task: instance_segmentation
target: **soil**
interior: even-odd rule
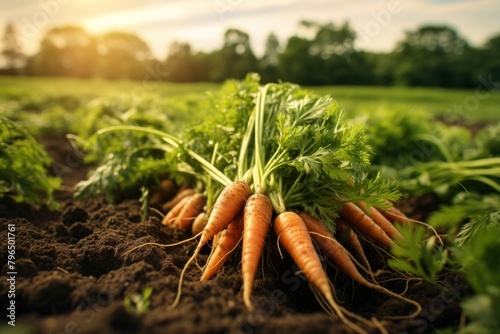
[[[147,242],[167,244],[190,238],[190,233],[161,226],[161,217],[153,211],[145,220],[141,216],[141,205],[138,200],[126,198],[111,206],[104,198],[76,201],[72,197],[72,187],[86,176],[87,168],[82,161],[83,156],[74,150],[63,136],[53,135],[40,139],[56,162],[51,172],[63,177],[63,186],[57,195],[62,210],[53,213],[44,207],[36,208],[0,198],[1,256],[0,304],[5,313],[11,300],[15,300],[15,329],[25,333],[302,333],[353,333],[348,327],[322,309],[308,285],[286,254],[281,260],[272,232],[254,287],[253,296],[256,309],[251,312],[246,310],[242,301],[239,253],[235,253],[215,279],[199,283],[200,271],[194,264],[187,271],[180,302],[174,310],[169,308],[176,295],[179,276],[184,265],[194,250],[194,241],[173,247],[145,246],[124,255],[125,251]],[[379,276],[379,281],[393,291],[401,293],[406,289],[405,296],[419,302],[424,310],[417,318],[410,320],[383,320],[387,316],[407,315],[414,310],[411,305],[353,283],[341,273],[328,268],[338,298],[346,309],[366,318],[376,317],[389,333],[431,333],[444,328],[457,328],[461,318],[460,297],[469,294],[469,289],[459,275],[447,273],[439,278],[454,294],[446,292],[427,283],[418,281],[405,281],[389,271]],[[420,219],[437,203],[433,197],[402,201],[400,208],[413,217]],[[9,224],[15,224],[15,286],[10,285],[7,258],[8,241],[6,237]],[[140,307],[128,309],[124,303],[143,291],[147,286],[153,289],[149,305],[142,313]],[[375,269],[379,269],[384,262],[380,253],[366,245],[366,249]],[[206,260],[209,250],[208,245],[198,259],[201,265]],[[4,314],[0,331],[14,329],[7,324]],[[15,289],[15,299],[8,296],[11,289]],[[380,333],[378,329],[365,328],[371,333]]]

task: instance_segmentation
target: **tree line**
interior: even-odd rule
[[[4,61],[3,74],[22,74],[32,76],[64,76],[84,78],[92,78],[144,80],[161,80],[175,82],[220,82],[230,78],[242,79],[247,72],[259,72],[264,82],[271,82],[279,80],[290,81],[303,85],[390,85],[456,87],[475,87],[479,76],[486,76],[496,78],[500,76],[500,34],[491,37],[484,45],[474,47],[452,27],[441,25],[426,25],[405,33],[405,37],[389,52],[370,52],[356,48],[356,33],[348,23],[338,24],[303,21],[298,24],[297,34],[291,37],[282,45],[274,33],[268,34],[263,55],[258,58],[252,49],[250,35],[242,30],[232,28],[225,31],[222,46],[210,52],[194,51],[188,43],[174,42],[170,45],[165,59],[156,59],[152,54],[148,44],[135,34],[117,31],[95,36],[79,26],[63,26],[50,28],[41,41],[38,51],[32,56],[24,56],[14,24],[7,24],[4,34],[2,54]]]

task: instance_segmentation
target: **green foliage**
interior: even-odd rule
[[[364,53],[355,49],[354,44],[357,35],[348,23],[337,25],[330,22],[324,24],[308,21],[301,21],[298,28],[308,32],[310,36],[291,36],[288,40],[285,49],[279,54],[278,73],[281,79],[303,85],[348,84],[366,84],[371,83],[371,70]]]
[[[486,225],[486,228],[480,228],[475,231],[463,246],[457,249],[457,259],[462,265],[467,280],[475,291],[475,295],[465,300],[462,304],[462,306],[470,321],[460,333],[493,333],[497,331],[500,325],[498,314],[500,314],[500,273],[498,270],[500,263],[500,224],[497,212],[491,213],[494,218],[490,220],[487,216],[478,217],[478,224]]]
[[[437,276],[448,260],[448,250],[440,243],[438,238],[434,235],[429,237],[425,234],[428,230],[424,227],[419,225],[411,226],[399,225],[398,228],[404,239],[399,238],[391,249],[391,253],[394,255],[394,259],[388,259],[389,265],[396,269],[404,271],[418,276],[435,285]]]
[[[151,287],[145,287],[141,293],[136,293],[129,296],[124,299],[124,304],[126,309],[131,313],[135,313],[139,314],[147,312],[150,308],[151,304],[150,300],[153,290]]]
[[[441,206],[439,210],[432,213],[427,221],[433,226],[439,228],[447,228],[455,231],[460,227],[462,223],[466,222],[468,218],[478,216],[485,212],[494,212],[500,202],[500,194],[481,194],[470,192],[460,192],[454,196],[450,204]]]
[[[53,78],[18,78],[0,77],[0,84],[3,88],[0,92],[0,108],[2,115],[21,124],[32,134],[37,136],[49,133],[71,133],[86,139],[99,129],[109,125],[114,125],[132,122],[170,131],[177,131],[199,121],[205,113],[201,106],[204,102],[203,95],[207,89],[219,88],[219,86],[204,84],[176,85],[156,82],[148,84],[146,90],[141,83],[129,81],[110,82],[98,80],[85,80]]]
[[[207,94],[208,98],[202,107],[206,112],[204,117],[200,119],[192,126],[187,128],[183,134],[182,138],[186,146],[199,154],[210,162],[215,149],[217,146],[217,153],[213,162],[214,166],[219,169],[231,179],[235,179],[238,167],[238,157],[242,139],[247,127],[248,120],[255,105],[254,99],[259,87],[258,78],[254,75],[248,75],[243,81],[229,80],[224,83],[219,91]],[[191,158],[187,155],[183,155],[183,159],[193,162]]]
[[[416,138],[418,135],[430,133],[434,126],[431,122],[431,115],[421,110],[413,110],[410,112],[405,108],[380,106],[374,110],[358,110],[359,114],[352,121],[358,124],[363,124],[370,144],[375,153],[372,159],[372,164],[378,169],[380,165],[389,166],[396,169],[412,164],[412,152],[420,152],[424,144]],[[435,154],[425,158],[430,160]],[[430,155],[435,152],[424,152]]]
[[[500,325],[498,314],[500,314],[500,289],[496,286],[490,286],[486,289],[486,293],[477,294],[470,298],[469,298],[462,303],[462,308],[466,313],[470,320],[470,322],[463,329],[459,331],[459,334],[491,334],[496,333]]]
[[[60,186],[60,180],[56,178],[47,176],[47,168],[51,165],[51,160],[47,155],[43,147],[37,143],[35,139],[23,128],[18,124],[11,121],[4,117],[0,117],[0,195],[11,197],[18,202],[26,202],[32,204],[46,204],[52,209],[57,209],[58,205],[53,196],[53,192]]]
[[[498,195],[494,200],[494,202],[477,204],[474,208],[477,210],[472,214],[470,214],[470,220],[462,226],[457,236],[456,241],[459,245],[465,245],[471,242],[479,231],[488,231],[494,234],[500,227],[500,203]]]

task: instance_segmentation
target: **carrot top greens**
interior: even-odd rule
[[[108,154],[108,162],[97,168],[95,175],[79,185],[80,194],[94,194],[101,190],[108,191],[121,182],[146,180],[148,171],[140,166],[164,166],[166,172],[188,175],[202,183],[205,190],[213,198],[225,186],[233,180],[243,180],[252,185],[254,191],[269,195],[276,214],[286,210],[305,211],[325,221],[333,231],[334,221],[343,203],[350,201],[363,201],[370,205],[384,207],[387,200],[396,200],[399,195],[393,189],[393,182],[377,177],[368,178],[368,172],[372,151],[361,125],[344,125],[340,108],[331,96],[320,96],[290,83],[273,83],[261,86],[257,75],[251,74],[241,81],[227,81],[218,93],[209,95],[206,119],[177,136],[150,128],[130,125],[115,126],[102,129],[96,135],[98,139],[93,141],[98,149]],[[134,134],[125,136],[116,134],[124,131]],[[158,168],[151,168],[156,173]]]

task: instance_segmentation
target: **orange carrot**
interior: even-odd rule
[[[178,204],[179,201],[186,197],[194,194],[195,193],[194,189],[190,188],[187,188],[177,193],[174,198],[173,198],[169,201],[163,204],[162,208],[164,212],[167,212],[171,210],[174,206]]]
[[[182,270],[179,282],[177,295],[174,301],[170,307],[172,310],[177,305],[180,299],[183,277],[188,267],[198,254],[204,245],[216,234],[228,226],[243,209],[247,198],[251,196],[251,190],[248,184],[242,181],[237,181],[225,187],[218,197],[213,207],[206,225],[201,234],[201,237],[193,254],[187,262]]]
[[[392,239],[385,233],[383,229],[379,226],[359,207],[352,203],[348,202],[349,203],[344,204],[341,210],[341,216],[349,222],[352,226],[356,228],[362,233],[366,236],[378,242],[387,247],[391,247],[393,243]]]
[[[160,185],[153,190],[150,197],[149,202],[150,205],[158,205],[164,203],[169,197],[169,196],[175,192],[175,185],[173,181],[169,179],[163,179],[160,183]]]
[[[206,225],[207,221],[207,219],[206,212],[202,212],[198,214],[198,215],[195,219],[192,225],[191,229],[192,235],[196,235],[202,231]]]
[[[183,207],[183,208],[175,219],[174,226],[183,229],[190,229],[196,216],[203,211],[206,201],[202,194],[198,193],[194,193],[196,194],[189,196]]]
[[[202,281],[208,280],[216,274],[236,247],[242,236],[243,228],[243,215],[240,214],[230,223],[226,229],[215,235],[218,236],[218,240],[214,244],[212,252],[204,268],[203,274],[200,279]]]
[[[252,194],[250,187],[246,182],[241,181],[237,181],[227,186],[226,186],[218,197],[214,205],[197,247],[198,250],[206,244],[214,235],[228,226],[243,209],[247,200]]]
[[[365,202],[358,202],[359,206],[369,215],[376,224],[380,226],[389,237],[393,240],[396,238],[403,238],[403,237],[393,224],[376,208],[372,206],[372,207],[368,208]]]
[[[336,220],[336,232],[341,235],[346,235],[346,240],[345,238],[346,243],[361,259],[368,270],[370,270],[370,265],[368,260],[366,256],[360,241],[356,234],[348,224],[344,220],[340,218]]]
[[[309,232],[302,218],[297,213],[286,211],[277,216],[274,222],[274,227],[276,234],[279,238],[279,242],[290,255],[295,263],[308,279],[323,295],[330,304],[335,304],[330,284],[317,253],[312,242]]]
[[[167,226],[174,227],[176,219],[182,210],[184,209],[185,205],[189,200],[192,195],[181,198],[177,203],[164,217],[162,221],[162,224]]]
[[[414,301],[399,295],[387,289],[380,285],[370,282],[363,277],[352,260],[348,252],[334,237],[331,233],[321,221],[305,212],[299,214],[307,228],[311,232],[311,237],[316,243],[339,268],[353,280],[364,286],[381,292],[414,305],[416,309],[414,313],[408,316],[400,316],[392,317],[393,319],[410,318],[419,314],[421,310],[421,305]]]
[[[358,333],[367,333],[362,328],[348,320],[343,313],[342,308],[335,302],[329,279],[324,270],[321,262],[313,244],[307,228],[302,218],[298,214],[288,211],[282,213],[277,216],[274,222],[274,229],[280,243],[283,247],[290,255],[295,263],[304,274],[312,285],[318,290],[329,306],[341,320]]]
[[[254,194],[246,202],[244,210],[244,226],[242,252],[242,266],[243,288],[243,299],[246,306],[250,311],[254,308],[251,302],[251,295],[253,284],[264,245],[267,232],[272,219],[273,207],[271,201],[266,195],[260,194]]]
[[[305,212],[301,212],[299,215],[303,220],[305,225],[310,232],[312,232],[311,237],[315,242],[326,254],[341,270],[355,281],[361,284],[369,283],[359,272],[351,258],[348,251],[335,239],[333,235],[320,220]]]
[[[397,208],[391,203],[387,201],[387,203],[391,205],[388,209],[384,210],[380,209],[381,213],[388,219],[392,222],[399,222],[405,224],[410,224],[411,220],[401,211]]]

